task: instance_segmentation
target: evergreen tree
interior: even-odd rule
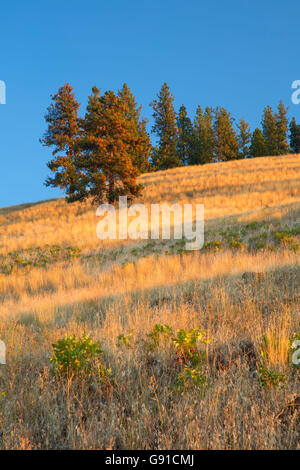
[[[283,155],[288,154],[290,150],[287,136],[288,130],[288,120],[287,115],[288,109],[284,107],[282,101],[280,101],[278,107],[278,111],[276,115],[277,123],[277,149],[278,155]]]
[[[247,158],[249,155],[250,148],[251,134],[250,127],[248,123],[242,118],[239,123],[238,126],[239,132],[238,136],[239,152],[239,158]]]
[[[251,138],[250,153],[251,157],[255,158],[256,157],[266,156],[268,153],[268,148],[264,137],[260,129],[256,128],[253,133]]]
[[[127,116],[129,120],[132,120],[133,127],[136,133],[136,136],[141,138],[144,143],[144,145],[141,144],[136,150],[138,150],[134,156],[133,152],[133,165],[139,169],[139,173],[144,173],[150,170],[149,156],[151,151],[151,143],[149,135],[146,129],[147,120],[142,118],[141,117],[141,112],[142,106],[138,107],[135,98],[130,89],[125,82],[121,90],[119,90],[118,95],[120,99],[125,101],[128,107],[128,111]]]
[[[177,126],[178,132],[177,147],[177,154],[182,165],[186,165],[190,158],[191,148],[193,129],[191,121],[187,114],[186,106],[182,105],[179,110],[177,118]]]
[[[207,106],[204,113],[200,105],[197,108],[195,118],[194,120],[192,146],[189,164],[202,164],[207,163],[213,161],[214,155],[215,141],[213,129],[213,110]]]
[[[173,104],[174,99],[166,82],[164,83],[161,88],[158,98],[151,103],[154,111],[153,115],[155,123],[152,128],[152,132],[156,134],[159,140],[158,142],[157,151],[152,154],[152,163],[155,169],[162,170],[179,166],[180,162],[176,149],[177,140],[176,115]]]
[[[191,150],[189,160],[189,165],[198,165],[204,163],[203,158],[203,150],[204,144],[203,146],[204,124],[204,114],[202,109],[200,105],[198,105],[195,116],[193,126],[193,131],[191,143]]]
[[[264,109],[263,114],[262,124],[263,136],[267,145],[266,155],[272,156],[279,154],[278,143],[278,127],[276,114],[275,114],[270,106],[268,106]]]
[[[214,132],[216,141],[215,154],[217,161],[225,161],[232,160],[238,158],[238,151],[239,147],[237,138],[236,133],[233,127],[233,119],[228,111],[221,107],[216,109],[214,125]]]
[[[47,147],[54,147],[52,154],[54,158],[46,164],[55,175],[46,179],[45,185],[56,187],[66,190],[68,202],[72,194],[81,183],[80,181],[81,177],[80,173],[76,167],[76,161],[80,155],[80,149],[78,145],[79,137],[79,121],[78,117],[79,105],[75,98],[72,87],[67,82],[63,87],[59,88],[58,93],[51,96],[52,104],[48,107],[45,119],[49,127],[40,142]]]
[[[289,126],[290,134],[290,147],[292,151],[292,152],[297,154],[300,153],[300,125],[296,123],[295,117],[293,117],[291,121]]]
[[[115,95],[113,91],[109,91],[100,96],[100,91],[94,87],[90,96],[85,117],[82,121],[82,137],[81,144],[84,156],[80,160],[79,167],[87,177],[88,183],[85,189],[85,197],[91,196],[95,202],[100,203],[106,201],[113,204],[121,195],[127,195],[130,200],[140,194],[142,187],[135,181],[139,171],[132,163],[137,154],[141,155],[145,148],[144,137],[137,134],[133,119],[129,118],[130,111],[127,102]],[[73,200],[76,200],[76,193]]]

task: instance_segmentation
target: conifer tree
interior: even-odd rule
[[[296,121],[295,117],[293,117],[290,123],[289,127],[290,133],[289,138],[290,136],[290,147],[292,151],[292,152],[297,154],[300,153],[300,125],[296,123]]]
[[[217,161],[225,161],[232,160],[238,158],[238,151],[239,147],[237,138],[236,133],[233,127],[234,120],[228,111],[221,107],[216,109],[214,125],[214,132],[216,141],[215,154]]]
[[[144,173],[150,170],[149,158],[151,150],[151,144],[150,137],[146,129],[147,120],[142,118],[141,117],[141,112],[142,106],[138,106],[134,96],[126,83],[125,82],[121,90],[119,90],[118,95],[120,99],[125,101],[128,107],[128,111],[127,116],[129,120],[132,120],[133,127],[135,130],[137,137],[141,138],[141,144],[139,147],[136,148],[137,151],[135,155],[133,154],[132,160],[133,164],[139,171],[139,173]],[[143,141],[145,145],[141,145]]]
[[[204,114],[202,109],[200,105],[198,105],[196,111],[193,124],[193,131],[191,143],[191,150],[189,158],[189,165],[198,165],[204,163],[203,158],[203,154],[204,142],[203,144],[204,136]]]
[[[268,148],[264,137],[260,129],[256,128],[253,133],[251,138],[250,153],[251,157],[256,158],[256,157],[267,156],[268,152]]]
[[[154,119],[154,124],[151,131],[156,134],[158,138],[157,150],[152,155],[152,163],[154,168],[158,170],[162,170],[179,166],[180,162],[176,149],[177,139],[176,116],[173,103],[174,99],[166,82],[162,86],[157,100],[153,100],[151,104],[154,111],[153,115]]]
[[[177,154],[182,165],[186,165],[189,162],[190,158],[192,140],[193,128],[190,118],[188,117],[186,108],[183,104],[179,110],[177,118],[177,126],[178,132],[177,147]]]
[[[248,123],[242,118],[239,123],[238,125],[239,135],[238,133],[239,154],[239,158],[247,158],[249,155],[250,148],[251,134],[250,127]]]
[[[262,126],[262,130],[263,136],[265,140],[267,149],[265,154],[271,156],[279,154],[278,145],[278,130],[277,119],[276,115],[271,107],[272,106],[268,106],[264,109],[263,113]]]
[[[67,195],[67,200],[70,201],[72,193],[82,184],[81,175],[76,166],[76,161],[80,155],[80,149],[78,145],[79,139],[79,120],[78,118],[79,104],[76,100],[72,87],[67,83],[59,89],[57,94],[51,96],[52,104],[48,107],[45,119],[49,127],[40,142],[44,145],[55,149],[52,151],[53,158],[47,165],[54,175],[46,179],[45,185],[48,186],[58,187],[65,190]]]
[[[128,117],[130,110],[126,101],[115,95],[113,91],[109,91],[100,96],[100,90],[94,87],[90,96],[85,117],[82,121],[82,133],[81,146],[84,154],[79,163],[79,167],[87,178],[88,183],[85,189],[85,197],[91,196],[96,203],[108,202],[113,204],[120,195],[127,195],[130,200],[140,194],[142,187],[135,181],[139,171],[132,163],[137,154],[141,155],[145,148],[144,137],[137,134],[133,120]],[[76,193],[73,198],[76,199]]]
[[[277,149],[278,155],[283,155],[288,154],[290,150],[288,140],[287,133],[288,135],[288,120],[287,115],[288,109],[284,107],[283,103],[284,102],[280,101],[278,107],[278,112],[276,113],[277,123]]]
[[[215,143],[215,139],[213,129],[213,110],[207,106],[204,113],[200,105],[197,108],[195,118],[194,120],[192,144],[190,160],[190,164],[202,164],[207,163],[213,161],[214,155]]]

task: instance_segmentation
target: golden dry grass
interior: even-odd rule
[[[12,252],[29,250],[42,253],[46,245],[80,248],[80,255],[69,259],[58,258],[41,266],[14,264],[13,270],[0,274],[0,338],[7,344],[7,365],[0,367],[0,447],[4,449],[18,448],[185,449],[299,449],[299,415],[293,414],[287,425],[276,418],[287,402],[299,393],[299,369],[291,366],[288,340],[300,330],[300,253],[297,246],[299,235],[278,237],[283,231],[296,229],[300,222],[300,156],[292,155],[191,167],[144,175],[140,179],[145,188],[142,200],[146,205],[157,202],[205,203],[205,242],[222,242],[222,249],[185,252],[176,241],[101,241],[96,238],[95,208],[85,204],[68,205],[61,199],[24,206],[0,209],[0,265],[13,257]],[[177,372],[165,346],[150,354],[139,344],[133,349],[121,349],[116,346],[118,334],[133,331],[134,339],[141,340],[156,323],[166,323],[174,329],[200,327],[206,330],[212,341],[207,350],[203,369],[210,386],[202,393],[193,389],[182,395],[170,391]],[[100,341],[106,352],[104,361],[112,368],[116,384],[112,391],[104,390],[98,383],[74,385],[64,381],[57,382],[52,376],[49,360],[52,343],[67,334],[81,334],[86,331]],[[257,371],[263,363],[267,369],[285,375],[286,383],[280,387],[261,387]],[[241,275],[249,270],[266,273],[262,280],[245,282]],[[242,344],[248,344],[256,358],[254,366],[250,364]],[[266,351],[261,355],[263,336],[269,338]]]

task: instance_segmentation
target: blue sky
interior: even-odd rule
[[[67,81],[74,86],[77,98],[82,104],[83,111],[92,86],[96,85],[104,91],[108,89],[118,90],[125,81],[131,88],[138,102],[143,105],[143,115],[151,120],[151,109],[148,105],[158,92],[163,82],[167,81],[175,98],[176,109],[184,102],[192,118],[197,105],[225,106],[237,120],[243,117],[250,122],[252,129],[260,123],[263,107],[268,104],[275,108],[281,98],[289,108],[289,115],[300,121],[300,107],[291,103],[291,83],[300,78],[300,4],[298,0],[217,0],[213,1],[191,0],[143,0],[111,1],[93,0],[54,0],[50,2],[17,0],[1,4],[1,22],[0,35],[1,45],[0,80],[5,81],[7,89],[7,105],[0,105],[0,154],[1,162],[0,207],[26,202],[52,198],[62,195],[58,190],[44,187],[43,183],[48,173],[46,163],[51,157],[50,150],[41,146],[39,140],[45,129],[44,115],[52,94]]]

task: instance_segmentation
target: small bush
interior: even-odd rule
[[[261,367],[258,372],[259,374],[259,381],[262,387],[271,387],[276,388],[280,385],[284,385],[286,381],[286,377],[285,374],[279,374],[275,372],[264,367]]]
[[[203,362],[204,353],[198,349],[198,343],[207,344],[209,341],[206,336],[206,332],[197,328],[189,330],[185,329],[180,329],[177,334],[177,336],[172,338],[174,344],[176,349],[176,359],[177,363],[189,364],[193,366],[196,366]]]
[[[54,367],[54,373],[69,378],[76,376],[87,376],[94,374],[104,380],[108,380],[112,378],[111,370],[106,369],[102,363],[102,356],[104,351],[100,349],[100,344],[91,340],[90,335],[83,334],[83,336],[78,338],[74,335],[69,336],[67,335],[56,343],[52,345],[53,349],[53,355],[50,360]]]
[[[207,384],[207,378],[204,376],[199,368],[192,368],[185,366],[183,370],[177,377],[175,381],[174,388],[177,391],[181,394],[192,389],[203,390]]]
[[[171,338],[173,334],[173,332],[172,328],[165,324],[164,325],[160,324],[155,324],[151,332],[152,333],[146,334],[150,341],[145,341],[146,346],[152,351],[160,345],[161,340],[165,341]]]

